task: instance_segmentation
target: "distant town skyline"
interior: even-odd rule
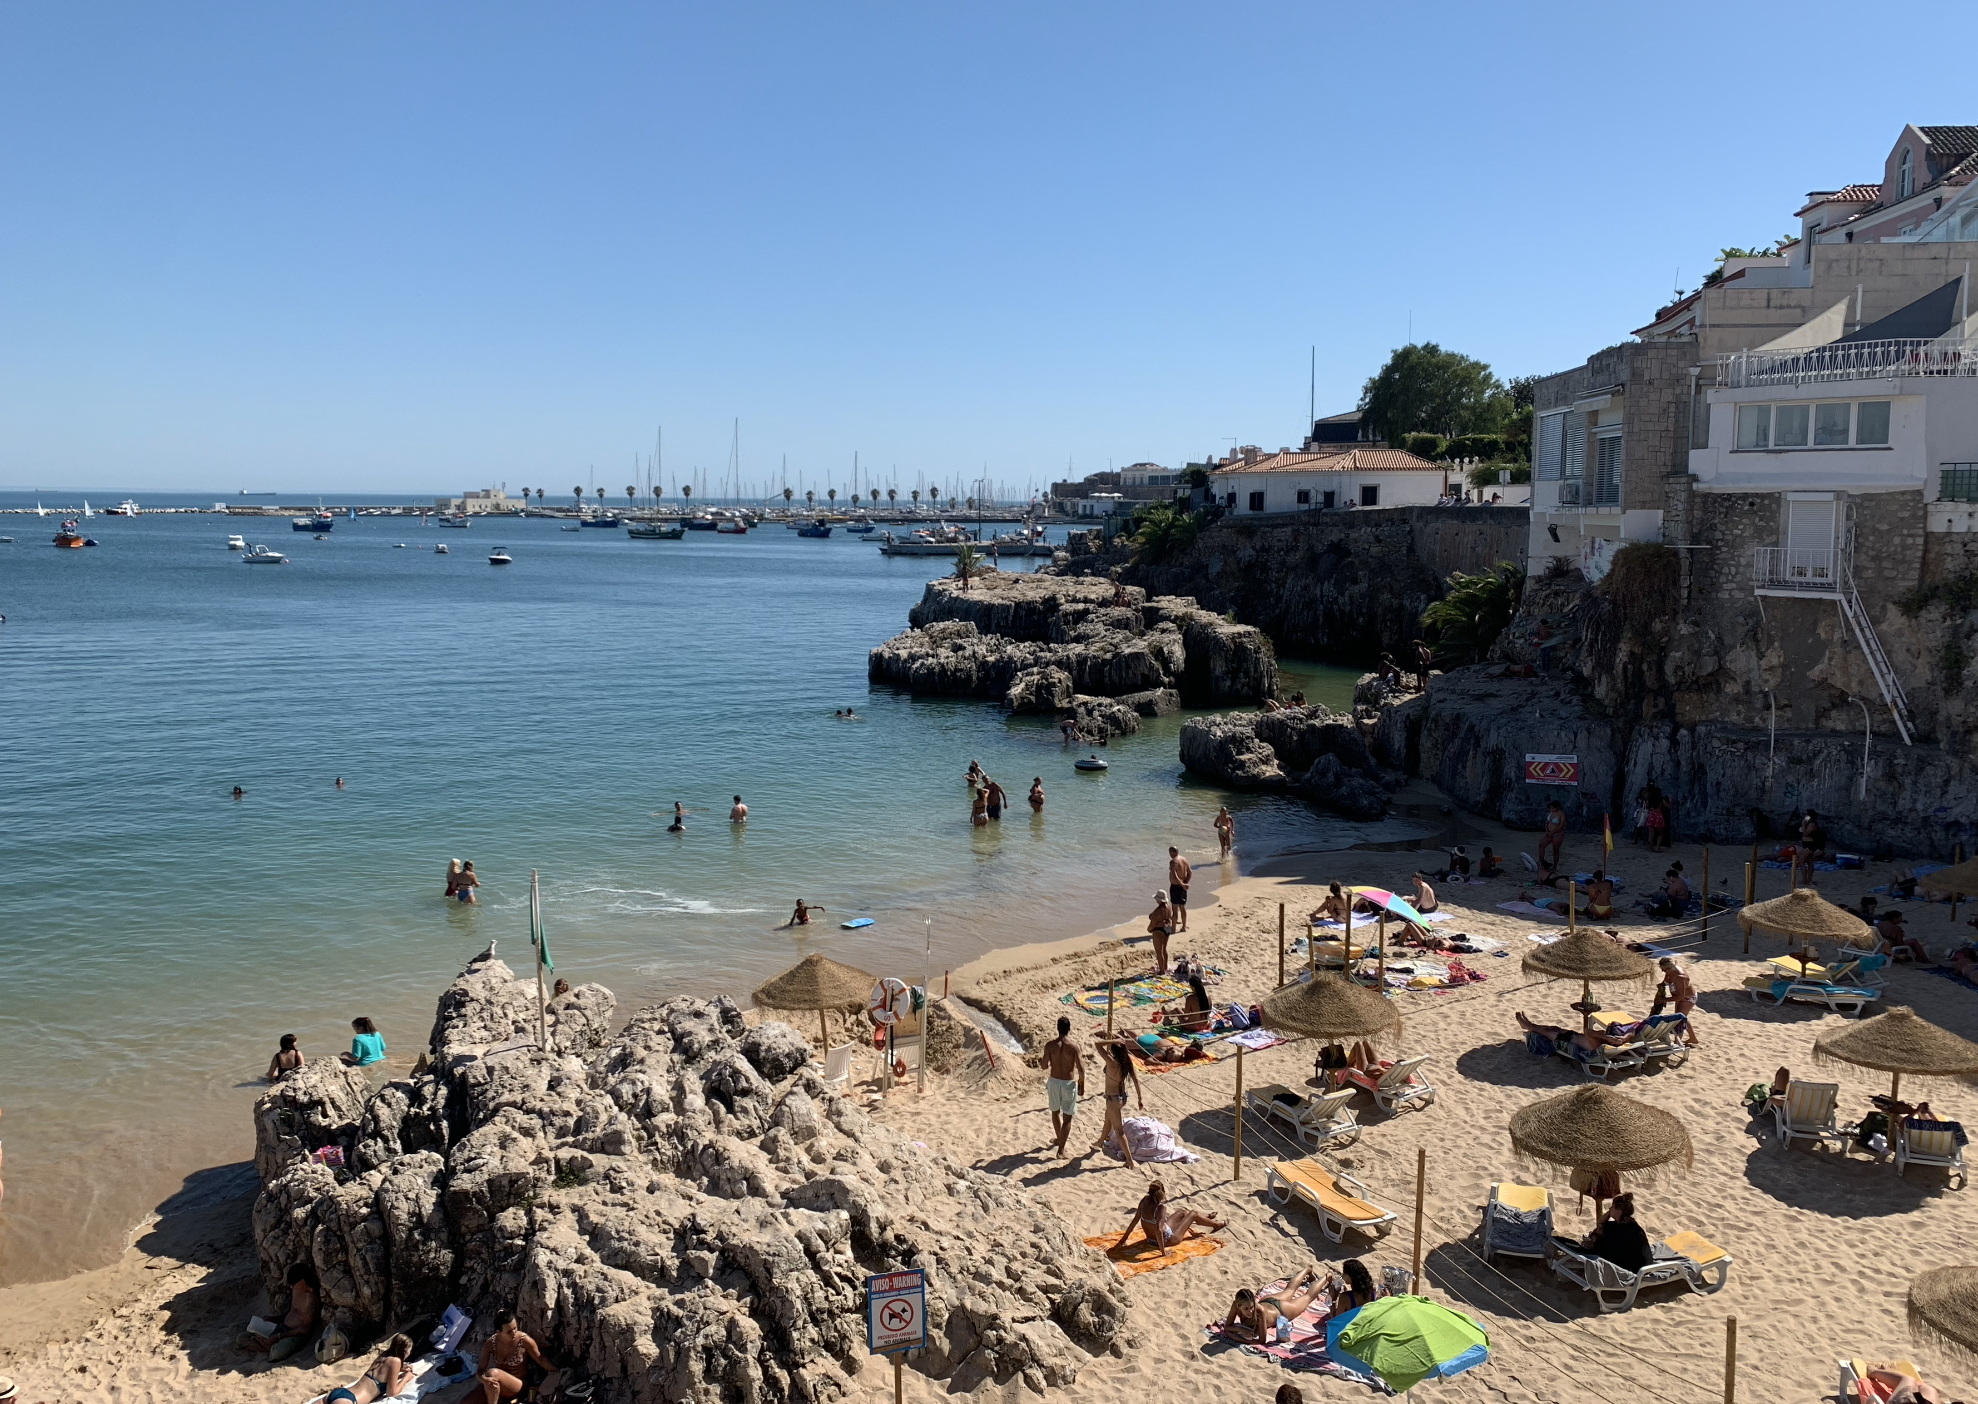
[[[1773,15],[1714,15],[1705,31],[1650,10],[1432,5],[1404,12],[1014,6],[981,13],[865,6],[736,11],[364,5],[317,13],[204,6],[110,12],[32,4],[0,14],[0,164],[11,198],[0,228],[0,485],[129,491],[458,493],[462,488],[641,484],[662,424],[668,493],[694,468],[719,483],[738,417],[744,480],[848,487],[854,452],[874,484],[992,480],[1032,487],[1142,460],[1173,466],[1242,444],[1297,445],[1308,410],[1343,411],[1395,346],[1428,339],[1489,362],[1501,377],[1556,372],[1617,341],[1709,271],[1719,249],[1789,235],[1805,192],[1874,178],[1900,123],[1967,120],[1954,97],[1868,94],[1807,108],[1804,71],[1749,60],[1779,36]],[[1975,29],[1967,8],[1926,4],[1909,29],[1943,43]],[[1817,3],[1794,19],[1814,32],[1845,32],[1859,12]],[[1706,116],[1788,112],[1791,124],[1720,126]]]

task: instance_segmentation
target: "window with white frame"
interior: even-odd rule
[[[1620,433],[1601,433],[1596,440],[1596,468],[1593,501],[1594,505],[1603,506],[1618,505],[1621,499],[1620,489],[1622,462],[1623,438]]]
[[[1540,481],[1554,481],[1561,477],[1564,424],[1568,413],[1559,411],[1539,415],[1537,419],[1534,460],[1534,478]]]
[[[1880,447],[1889,444],[1892,401],[1791,402],[1780,404],[1741,404],[1735,407],[1735,449],[1742,451],[1774,451],[1809,448]]]

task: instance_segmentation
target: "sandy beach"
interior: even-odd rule
[[[1130,1278],[1136,1341],[1122,1359],[1094,1358],[1067,1394],[1094,1404],[1128,1404],[1151,1388],[1263,1400],[1287,1380],[1316,1398],[1364,1397],[1364,1387],[1300,1372],[1205,1339],[1202,1326],[1226,1313],[1234,1291],[1358,1255],[1377,1271],[1410,1262],[1417,1149],[1428,1152],[1422,1246],[1427,1294],[1471,1313],[1490,1334],[1492,1363],[1423,1393],[1461,1401],[1719,1401],[1727,1317],[1738,1317],[1739,1399],[1832,1399],[1838,1358],[1909,1358],[1946,1391],[1971,1390],[1975,1376],[1938,1346],[1909,1337],[1903,1295],[1914,1272],[1967,1260],[1970,1213],[1939,1170],[1896,1171],[1864,1154],[1781,1148],[1740,1099],[1781,1064],[1805,1079],[1840,1083],[1841,1119],[1856,1120],[1887,1075],[1812,1062],[1811,1042],[1841,1018],[1813,1008],[1755,1003],[1740,982],[1782,944],[1722,919],[1685,960],[1700,991],[1697,1051],[1681,1065],[1621,1076],[1620,1089],[1680,1117],[1695,1143],[1695,1167],[1638,1188],[1641,1217],[1652,1238],[1694,1230],[1734,1256],[1727,1286],[1707,1295],[1666,1287],[1609,1316],[1533,1261],[1482,1262],[1474,1235],[1492,1181],[1523,1178],[1504,1128],[1517,1108],[1583,1081],[1564,1061],[1527,1055],[1513,1014],[1566,1023],[1578,989],[1521,974],[1530,934],[1559,926],[1497,910],[1519,887],[1506,880],[1440,889],[1452,920],[1439,928],[1503,940],[1507,954],[1469,959],[1487,978],[1451,991],[1400,994],[1405,1029],[1397,1051],[1427,1055],[1434,1104],[1389,1117],[1356,1100],[1363,1135],[1327,1160],[1356,1177],[1400,1220],[1384,1239],[1329,1243],[1308,1210],[1274,1208],[1263,1193],[1266,1164],[1297,1153],[1283,1134],[1247,1120],[1241,1174],[1233,1162],[1234,1057],[1142,1079],[1146,1113],[1168,1124],[1197,1161],[1135,1171],[1084,1148],[1100,1126],[1096,1066],[1064,1161],[1052,1156],[1041,1074],[998,1049],[994,1070],[980,1051],[958,1072],[889,1093],[876,1114],[929,1146],[1024,1185],[1086,1237],[1119,1234],[1150,1175],[1159,1175],[1173,1199],[1230,1222],[1219,1251]],[[0,1371],[18,1377],[26,1404],[144,1400],[301,1401],[354,1373],[349,1367],[248,1366],[229,1341],[260,1297],[244,1197],[224,1197],[238,1182],[211,1171],[108,1269],[0,1293]],[[1294,936],[1328,880],[1399,887],[1428,853],[1354,851],[1284,856],[1223,884],[1172,947],[1225,969],[1217,1001],[1258,1001],[1277,984],[1279,903]],[[1137,915],[1115,928],[1052,946],[1011,946],[954,974],[954,992],[989,1010],[1034,1050],[1066,1012],[1087,1044],[1105,1021],[1060,1002],[1068,990],[1152,969]],[[1964,1037],[1978,1036],[1978,992],[1925,971],[1898,965],[1875,1012],[1900,1003]],[[1683,844],[1659,856],[1623,843],[1612,864],[1632,893],[1650,889],[1673,858],[1700,880],[1703,849]],[[1296,1042],[1244,1056],[1244,1082],[1307,1086],[1313,1048]],[[1466,815],[1456,821],[1472,855],[1486,842],[1513,859],[1536,841]],[[1900,868],[1897,863],[1820,876],[1823,895],[1850,902]],[[1906,903],[1912,930],[1938,951],[1957,933],[1941,905]],[[1594,1221],[1559,1175],[1549,1178],[1561,1233],[1583,1234]],[[1952,1119],[1968,1115],[1972,1088],[1949,1082],[1912,1091]],[[1741,890],[1747,849],[1712,851],[1712,890]],[[857,1381],[875,1404],[891,1394],[891,1374],[876,1361]],[[1568,863],[1592,867],[1599,840],[1577,835]],[[931,1400],[944,1390],[908,1368],[906,1395]],[[1786,873],[1761,872],[1760,898],[1786,890]],[[1652,938],[1656,925],[1627,915],[1613,924]],[[1162,873],[1159,854],[1149,855],[1149,892]]]

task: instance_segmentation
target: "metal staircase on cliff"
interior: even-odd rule
[[[1848,552],[1841,555],[1840,586],[1837,596],[1843,618],[1853,631],[1888,706],[1897,729],[1905,745],[1913,744],[1906,695],[1870,622],[1855,586]]]

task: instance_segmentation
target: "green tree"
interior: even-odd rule
[[[1492,432],[1512,413],[1511,397],[1485,363],[1429,343],[1407,345],[1395,351],[1379,372],[1365,383],[1358,408],[1375,435],[1395,444],[1408,432],[1424,431],[1444,436]]]
[[[1183,470],[1179,479],[1180,485],[1193,489],[1206,488],[1210,485],[1209,468],[1204,464],[1190,463]]]
[[[1501,561],[1490,570],[1472,576],[1454,572],[1448,579],[1448,593],[1424,610],[1422,622],[1426,639],[1431,643],[1437,664],[1448,667],[1482,662],[1515,613],[1525,579],[1523,568],[1513,562]]]
[[[970,589],[972,578],[982,570],[982,555],[973,543],[965,541],[958,544],[956,551],[955,577],[961,580],[965,591]]]
[[[1185,550],[1193,543],[1206,521],[1206,514],[1181,510],[1171,503],[1157,502],[1135,511],[1135,563],[1158,564]]]

